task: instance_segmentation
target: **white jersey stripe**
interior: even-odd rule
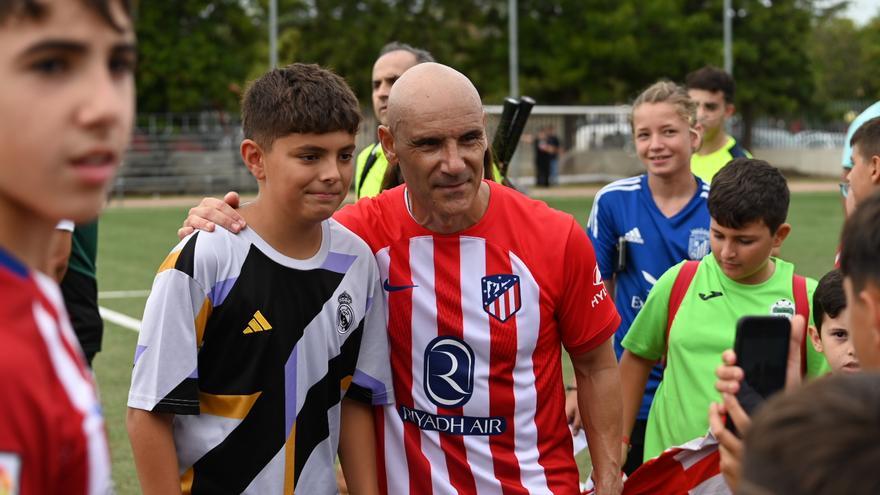
[[[57,306],[58,299],[53,291],[55,287],[49,288],[46,281],[40,279],[41,275],[36,279],[44,295],[54,304],[59,314],[57,321],[36,301],[33,306],[34,318],[45,343],[54,369],[72,404],[83,416],[82,428],[87,441],[89,466],[88,479],[88,493],[93,494],[111,493],[111,481],[109,452],[105,437],[104,424],[93,383],[84,375],[77,356],[71,355],[67,348],[78,350],[80,346],[76,341],[66,313]]]
[[[403,424],[394,406],[384,406],[384,442],[387,494],[404,494],[409,492],[410,487],[409,478],[408,460],[402,441],[404,437]],[[388,462],[393,458],[394,462]]]
[[[597,215],[598,211],[598,206],[600,199],[605,193],[615,191],[633,191],[641,189],[640,176],[631,179],[638,179],[630,185],[617,185],[619,181],[604,187],[595,196],[588,221],[588,227],[591,229],[593,237],[598,237],[598,219]]]
[[[544,470],[539,462],[538,435],[535,413],[538,407],[533,360],[533,352],[536,348],[540,327],[540,311],[519,311],[516,316],[518,341],[516,365],[513,372],[514,384],[531,384],[527,387],[520,386],[513,389],[517,407],[514,416],[516,436],[515,441],[515,453],[521,469],[521,482],[529,493],[550,493]],[[510,262],[513,273],[520,277],[520,295],[523,307],[540,308],[540,288],[524,262],[510,252]]]
[[[408,459],[402,441],[404,437],[403,426],[397,411],[397,403],[383,407],[384,426],[383,431],[384,440],[383,444],[385,464],[385,477],[387,485],[387,493],[392,494],[409,492],[409,476]],[[379,269],[381,281],[388,280],[390,269],[390,254],[388,248],[384,248],[375,254]],[[386,321],[388,321],[388,305],[385,303]],[[394,459],[396,462],[387,462],[387,459]],[[387,302],[387,293],[383,300]],[[378,454],[382,456],[383,452]]]
[[[460,264],[461,298],[463,311],[474,310],[463,314],[463,336],[472,348],[476,356],[488,356],[490,345],[489,315],[484,311],[477,311],[482,305],[473,304],[473,301],[481,301],[481,278],[486,275],[485,238],[461,237],[460,244],[461,259]],[[464,443],[479,495],[502,494],[501,487],[495,475],[488,435],[465,435]],[[484,384],[489,384],[490,364],[481,358],[475,361],[474,378],[475,387],[479,387],[463,407],[462,415],[474,417],[490,417],[490,395]]]
[[[435,290],[434,263],[434,246],[433,237],[416,237],[410,240],[410,263],[413,285],[418,286],[412,289],[412,325],[412,394],[414,408],[434,414],[438,413],[436,406],[428,401],[424,389],[424,352],[430,342],[437,337],[437,308]],[[449,476],[444,453],[440,447],[440,440],[438,431],[423,431],[421,446],[423,453],[431,467],[432,486],[434,494],[444,494],[449,486]]]

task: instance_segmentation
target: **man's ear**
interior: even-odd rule
[[[787,223],[782,223],[778,228],[776,232],[773,237],[773,242],[772,246],[777,249],[781,247],[785,240],[791,232],[791,225]]]
[[[253,176],[259,181],[265,180],[264,152],[258,143],[251,139],[244,139],[240,146],[240,153],[244,163]]]
[[[819,353],[824,353],[820,334],[818,329],[811,325],[808,328],[808,332],[810,341],[815,351]]]
[[[396,154],[394,138],[390,127],[384,125],[380,125],[377,131],[379,140],[386,158],[389,164],[397,163],[398,158]]]
[[[725,103],[725,108],[724,113],[725,119],[727,119],[731,118],[734,114],[736,109],[735,110],[735,105],[732,103],[727,103],[726,105]]]

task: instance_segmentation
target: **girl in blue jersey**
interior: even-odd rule
[[[709,215],[707,207],[708,185],[691,173],[690,164],[691,156],[700,145],[700,130],[696,120],[696,106],[683,88],[669,81],[659,81],[643,91],[633,103],[631,123],[637,155],[647,169],[645,174],[612,182],[600,190],[595,197],[587,227],[588,233],[593,243],[600,272],[610,292],[614,293],[615,303],[622,318],[614,343],[619,358],[623,351],[621,343],[657,278],[674,265],[685,259],[699,259],[709,253]],[[652,373],[631,439],[623,439],[633,447],[623,470],[630,474],[641,462],[645,428],[650,405],[663,372],[658,366]]]

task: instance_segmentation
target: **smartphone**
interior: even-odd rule
[[[627,242],[625,236],[619,236],[617,244],[617,258],[614,269],[615,272],[621,272],[625,271],[626,267],[626,252]]]
[[[774,393],[784,388],[789,347],[791,324],[788,318],[776,316],[747,316],[738,320],[734,348],[737,359],[737,365],[744,370],[744,378],[736,397],[747,414],[752,415],[764,400]],[[728,428],[735,432],[732,423],[728,418]]]

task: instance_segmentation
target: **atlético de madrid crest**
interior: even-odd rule
[[[499,321],[503,323],[519,311],[521,307],[520,286],[520,279],[517,275],[509,274],[500,274],[496,275],[485,276],[481,279],[482,283],[482,302],[484,311]]]

